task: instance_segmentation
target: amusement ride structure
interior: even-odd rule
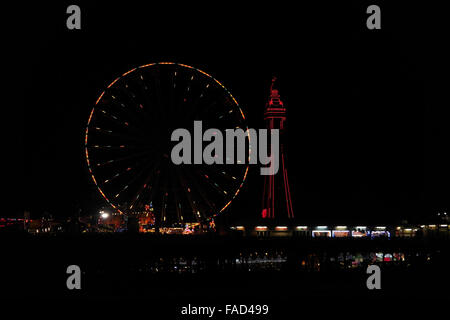
[[[248,164],[176,165],[171,162],[170,151],[172,147],[171,134],[176,128],[191,128],[194,121],[201,120],[204,126],[221,130],[229,128],[241,128],[247,130],[244,115],[236,100],[220,82],[208,74],[191,66],[175,63],[155,63],[141,66],[126,72],[108,85],[98,98],[90,114],[85,132],[85,154],[89,172],[96,187],[103,198],[117,215],[128,215],[138,214],[149,217],[148,225],[165,226],[182,225],[186,223],[196,223],[211,222],[215,216],[224,211],[238,194],[247,176]]]

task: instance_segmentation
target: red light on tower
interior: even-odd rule
[[[276,76],[272,80],[270,98],[265,108],[264,117],[267,129],[280,129],[280,159],[281,157],[280,170],[274,175],[269,175],[265,176],[264,181],[263,201],[262,210],[262,218],[275,218],[275,211],[277,211],[277,218],[284,218],[286,213],[288,218],[294,218],[287,171],[284,146],[285,134],[286,109],[283,104],[280,97],[279,90],[275,88]],[[274,202],[276,198],[278,202]]]

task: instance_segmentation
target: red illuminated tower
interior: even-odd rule
[[[279,90],[275,88],[276,78],[275,76],[272,80],[270,99],[265,107],[264,117],[267,129],[279,129],[280,137],[280,147],[279,154],[280,162],[278,172],[274,175],[266,175],[264,179],[264,188],[263,195],[262,216],[264,218],[273,218],[277,217],[277,219],[294,218],[286,165],[285,146],[284,148],[285,132],[286,110],[280,98]]]

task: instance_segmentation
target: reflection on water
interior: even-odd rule
[[[138,270],[139,272],[162,273],[199,273],[207,271],[230,271],[237,272],[272,271],[281,271],[290,266],[295,270],[300,271],[315,272],[323,270],[356,269],[365,268],[370,264],[380,264],[392,267],[408,267],[414,264],[422,264],[431,263],[432,259],[432,253],[377,252],[358,252],[354,253],[348,252],[339,252],[335,254],[323,253],[310,253],[294,256],[295,255],[288,256],[284,251],[270,250],[263,251],[241,252],[238,256],[211,260],[197,257],[162,257],[155,259]]]

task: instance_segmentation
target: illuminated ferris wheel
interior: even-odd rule
[[[208,74],[198,69],[178,63],[155,63],[138,67],[127,72],[113,81],[99,96],[90,114],[85,133],[85,152],[89,172],[98,190],[107,203],[120,215],[152,210],[158,225],[173,225],[179,223],[208,221],[227,208],[239,192],[247,176],[248,166],[240,164],[232,165],[212,164],[190,165],[186,164],[176,165],[171,162],[171,149],[176,142],[171,142],[171,133],[177,128],[192,129],[194,121],[201,120],[204,128],[216,128],[222,130],[230,128],[238,128],[247,129],[244,115],[237,102],[228,90],[218,81]]]

